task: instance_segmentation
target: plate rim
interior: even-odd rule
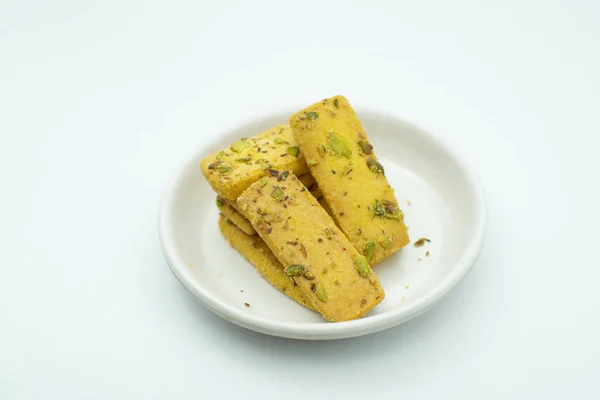
[[[224,319],[247,329],[269,335],[294,339],[317,340],[328,340],[355,337],[377,332],[399,325],[429,310],[464,278],[473,267],[483,248],[487,227],[488,213],[483,186],[477,174],[453,148],[435,135],[415,124],[392,113],[369,107],[357,106],[357,114],[368,114],[389,119],[408,126],[420,135],[424,136],[449,155],[465,175],[468,185],[473,191],[475,203],[479,207],[475,216],[476,229],[464,253],[464,257],[461,264],[454,267],[447,278],[429,295],[412,302],[403,308],[398,308],[356,320],[332,323],[308,323],[282,322],[248,313],[219,301],[215,296],[196,287],[188,276],[192,274],[184,260],[180,259],[173,239],[169,232],[171,215],[168,211],[172,209],[176,191],[190,165],[196,164],[201,151],[209,147],[216,139],[207,141],[198,146],[179,166],[169,181],[162,195],[159,208],[158,223],[159,236],[163,255],[170,269],[179,282],[207,308]],[[261,121],[279,114],[283,114],[283,110],[274,111],[261,118],[246,118],[225,128],[222,132],[230,132],[242,126],[256,124]]]

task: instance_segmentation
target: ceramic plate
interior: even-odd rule
[[[464,277],[475,261],[483,244],[486,216],[483,194],[477,179],[465,164],[442,143],[426,132],[395,117],[357,108],[357,113],[396,193],[399,204],[403,210],[411,239],[410,244],[374,268],[386,293],[385,299],[366,316],[361,319],[347,322],[327,323],[317,314],[305,309],[275,289],[261,277],[251,264],[229,246],[219,231],[215,194],[201,174],[199,165],[202,158],[242,137],[253,136],[275,125],[287,122],[294,109],[240,125],[237,129],[221,134],[201,148],[179,170],[165,192],[161,206],[159,227],[163,250],[169,266],[179,281],[207,307],[225,319],[246,328],[267,334],[297,339],[334,339],[358,336],[383,330],[402,323],[427,310]],[[421,247],[415,247],[414,242],[421,238],[430,239]]]

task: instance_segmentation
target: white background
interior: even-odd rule
[[[0,399],[215,398],[274,399],[370,398],[375,399],[596,399],[600,397],[600,263],[596,251],[599,245],[600,117],[600,3],[596,1],[276,1],[5,1],[0,2],[0,266]],[[473,271],[432,311],[400,327],[366,337],[332,342],[301,342],[268,337],[239,328],[207,312],[175,279],[162,258],[157,233],[157,215],[161,192],[184,158],[204,140],[245,119],[291,104],[303,106],[333,94],[344,94],[352,103],[385,107],[448,142],[477,170],[487,192],[490,214],[487,243]]]

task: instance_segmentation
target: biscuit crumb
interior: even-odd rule
[[[407,200],[406,203],[408,206],[411,206],[411,204],[410,200]]]
[[[245,307],[249,308],[250,306],[250,304],[246,302],[244,303]]]

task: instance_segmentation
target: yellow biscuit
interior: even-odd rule
[[[240,214],[236,208],[231,205],[226,200],[219,196],[217,196],[216,204],[220,212],[228,219],[237,227],[245,233],[249,235],[253,235],[257,233],[248,220],[241,214]]]
[[[360,121],[348,102],[343,96],[336,96],[312,105],[291,117],[290,122],[297,142],[318,185],[338,224],[354,246],[367,257],[371,265],[375,265],[409,243],[407,229],[404,223],[404,217],[392,189],[376,156]]]
[[[231,246],[239,252],[244,257],[253,264],[260,274],[276,288],[298,303],[314,311],[314,308],[310,301],[299,287],[295,285],[292,279],[285,275],[284,268],[261,238],[256,235],[252,236],[245,233],[231,223],[222,215],[219,217],[219,227],[223,235]]]
[[[364,256],[360,255],[317,201],[294,175],[288,171],[283,171],[278,175],[270,174],[250,186],[238,199],[238,205],[242,212],[250,221],[258,233],[284,266],[286,275],[291,276],[314,305],[316,310],[328,321],[345,321],[361,317],[383,300],[385,295],[376,276],[371,270]]]
[[[251,138],[243,138],[224,149],[218,151],[202,160],[200,165],[202,173],[217,194],[227,199],[234,200],[247,188],[258,179],[266,175],[269,168],[284,170],[290,170],[299,175],[307,173],[308,169],[294,138],[290,128],[288,124],[277,126]]]

